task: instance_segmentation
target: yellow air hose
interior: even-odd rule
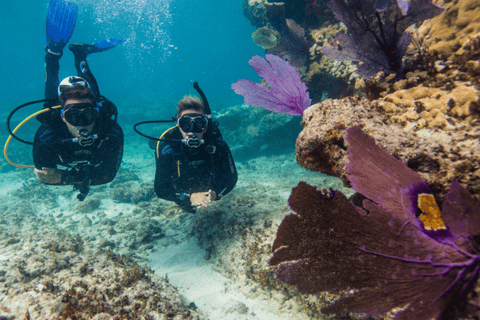
[[[46,108],[39,111],[31,115],[21,122],[12,132],[14,134],[27,122],[38,115],[48,111],[51,111],[51,109],[56,109],[61,108],[61,105],[60,105],[50,108]],[[33,169],[36,167],[28,165],[17,164],[11,161],[8,156],[7,149],[8,151],[8,146],[12,138],[12,135],[10,135],[7,140],[4,147],[4,156],[8,163],[16,167]]]
[[[161,140],[167,132],[168,132],[173,129],[177,127],[178,126],[173,126],[175,127],[172,127],[168,129],[161,135],[159,139]],[[158,159],[159,156],[159,150],[160,142],[162,141],[158,141],[157,144],[156,149],[156,153]]]
[[[180,210],[180,207],[178,206],[173,206],[171,207],[164,212],[165,216],[165,218],[170,219],[171,219],[177,216]],[[168,212],[172,210],[176,210],[176,212],[172,215],[167,215]]]

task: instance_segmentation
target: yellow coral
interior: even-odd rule
[[[419,129],[427,126],[431,128],[437,128],[452,129],[451,123],[457,122],[452,117],[462,119],[471,116],[472,104],[476,104],[480,97],[480,93],[475,87],[463,82],[455,81],[453,90],[448,90],[444,88],[431,88],[423,86],[413,87],[409,89],[399,90],[385,96],[383,100],[378,104],[387,112],[394,112],[401,114],[394,117],[394,120],[410,128],[414,128]],[[424,121],[413,126],[408,122],[418,120],[420,117]]]
[[[436,231],[440,229],[446,229],[445,225],[441,217],[441,213],[434,197],[430,194],[418,194],[418,207],[423,213],[419,215],[419,218],[422,222],[426,230],[432,230]]]
[[[446,57],[450,57],[454,54],[462,54],[459,50],[468,39],[474,33],[480,31],[480,7],[477,0],[462,0],[460,1],[446,1],[440,4],[446,8],[444,12],[438,16],[424,23],[419,29],[419,33],[420,37],[430,44],[429,50],[434,50]]]

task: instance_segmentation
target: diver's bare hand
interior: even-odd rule
[[[212,201],[216,200],[216,195],[215,191],[209,190],[208,192],[198,193],[192,193],[190,197],[191,205],[198,208],[206,207],[210,205]]]
[[[60,170],[54,168],[50,168],[42,167],[42,171],[36,168],[34,170],[35,174],[39,180],[43,183],[52,184],[60,184],[62,180],[62,176]]]

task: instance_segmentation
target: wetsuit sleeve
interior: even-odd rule
[[[217,195],[217,201],[223,196],[229,193],[235,186],[238,179],[238,176],[235,164],[230,150],[228,146],[224,141],[219,139],[217,145],[218,150],[216,158],[214,160],[215,175],[214,190]]]
[[[108,183],[112,181],[116,175],[121,163],[123,155],[124,139],[123,131],[119,125],[115,123],[108,133],[106,138],[99,147],[100,149],[99,155],[100,159],[99,165],[95,167],[91,176],[91,180],[90,185],[99,185]]]
[[[58,156],[58,144],[52,143],[58,140],[54,132],[48,124],[42,124],[36,132],[34,139],[33,150],[33,157],[34,165],[36,169],[42,170],[42,168],[56,168],[56,165],[61,162]]]
[[[58,99],[59,72],[60,67],[59,62],[61,55],[57,55],[47,52],[45,56],[45,71],[46,75],[45,86],[45,93],[44,95],[46,100]],[[50,102],[46,102],[44,107],[50,107],[56,105]]]
[[[154,186],[155,192],[158,197],[169,201],[173,201],[180,205],[190,205],[190,198],[186,197],[182,200],[180,199],[179,194],[181,191],[177,190],[174,186],[174,181],[175,177],[178,173],[177,168],[174,157],[174,153],[171,146],[161,143],[159,150],[159,156],[156,155],[156,168]]]

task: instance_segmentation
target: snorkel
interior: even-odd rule
[[[204,93],[199,86],[198,82],[196,81],[192,81],[192,83],[191,83],[194,88],[199,94],[202,100],[205,110],[205,117],[207,118],[208,122],[208,127],[210,128],[211,132],[212,135],[216,135],[220,133],[219,132],[217,126],[213,121],[212,113],[207,99]]]
[[[192,81],[191,83],[194,88],[199,94],[201,97],[205,110],[205,115],[209,121],[210,122],[212,118],[211,110],[207,99],[204,93],[199,86],[198,82],[196,81]]]

